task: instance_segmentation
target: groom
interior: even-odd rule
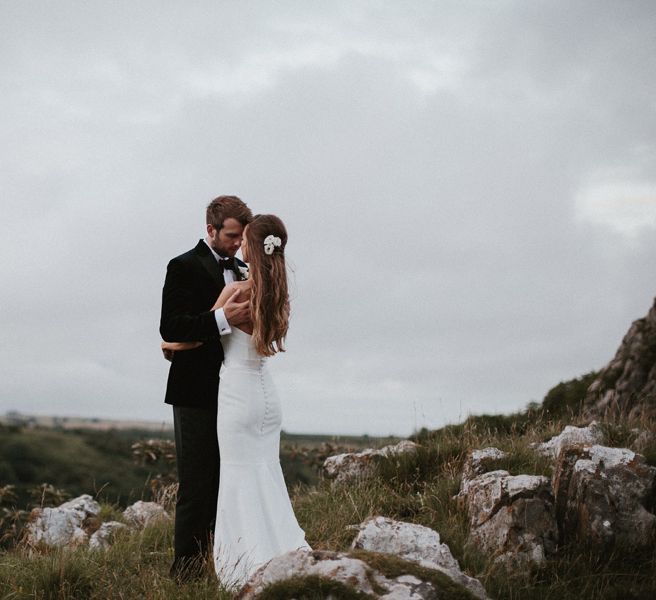
[[[222,309],[211,310],[224,285],[239,278],[235,255],[241,244],[244,227],[253,219],[250,209],[237,196],[219,196],[208,205],[206,212],[206,236],[191,250],[169,261],[163,290],[160,333],[166,342],[203,342],[196,349],[164,354],[171,360],[165,402],[173,406],[176,453],[179,485],[175,516],[174,549],[175,555],[170,575],[179,580],[186,580],[199,574],[207,553],[216,515],[220,465],[216,426],[219,371],[224,356],[219,336],[231,334],[231,327],[249,320],[249,303],[229,300]]]

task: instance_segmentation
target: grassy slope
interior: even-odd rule
[[[16,486],[19,497],[19,505],[24,506],[28,497],[28,490],[36,485],[46,482],[63,489],[73,496],[85,493],[97,495],[102,499],[123,505],[148,496],[148,482],[161,465],[141,466],[133,462],[130,446],[132,442],[143,436],[143,432],[91,431],[65,431],[46,429],[23,429],[5,426],[0,433],[0,485],[12,484]]]
[[[324,482],[315,488],[296,495],[295,506],[299,518],[305,526],[311,544],[321,549],[347,550],[354,534],[347,528],[370,516],[383,515],[428,526],[438,531],[466,572],[481,579],[491,597],[500,599],[573,600],[586,599],[595,600],[656,598],[656,553],[625,559],[622,552],[600,559],[591,554],[587,548],[574,545],[563,549],[559,557],[548,560],[544,568],[507,574],[467,542],[467,518],[453,499],[458,490],[463,459],[470,449],[495,446],[510,452],[511,457],[490,467],[507,469],[512,473],[551,475],[551,463],[530,450],[529,443],[543,441],[560,432],[566,423],[533,420],[531,425],[521,424],[522,434],[506,432],[507,423],[483,417],[469,419],[466,425],[446,428],[423,437],[418,454],[383,463],[378,479],[344,487],[336,487]],[[609,423],[604,426],[620,445],[629,445],[635,437],[630,431],[632,424]],[[646,451],[654,461],[656,446]],[[643,424],[655,430],[656,424]],[[329,514],[330,518],[321,518],[321,514]]]
[[[46,482],[66,491],[72,496],[88,493],[97,496],[102,500],[124,506],[136,500],[150,498],[149,480],[157,474],[175,471],[173,466],[162,462],[149,465],[139,465],[133,460],[131,445],[135,442],[153,437],[153,432],[137,430],[67,430],[43,428],[32,429],[0,425],[0,486],[11,484],[16,486],[18,494],[18,506],[25,506],[29,499],[29,489]],[[313,484],[318,481],[316,469],[312,466],[323,453],[335,449],[372,447],[392,443],[397,440],[385,438],[320,436],[316,435],[299,435],[283,433],[281,441],[281,457],[288,485],[300,483]],[[164,432],[156,437],[172,437],[172,432]]]
[[[16,600],[38,599],[49,600],[67,600],[80,599],[115,600],[133,599],[158,600],[178,599],[184,600],[226,599],[232,596],[217,586],[215,581],[209,577],[194,584],[178,587],[167,575],[172,556],[172,527],[168,524],[160,524],[148,528],[143,532],[126,533],[119,535],[113,547],[106,552],[96,552],[80,549],[73,551],[51,551],[39,554],[30,554],[24,548],[0,555],[0,598]]]
[[[519,435],[487,428],[485,419],[471,419],[466,426],[447,428],[424,436],[418,454],[382,463],[378,478],[339,488],[324,480],[315,486],[301,486],[294,489],[293,497],[296,513],[311,545],[316,549],[348,550],[354,534],[350,527],[370,516],[383,515],[432,527],[438,531],[466,572],[480,578],[493,598],[515,600],[643,599],[656,597],[656,558],[653,554],[625,559],[621,553],[600,559],[591,555],[586,548],[575,546],[563,549],[561,556],[549,560],[544,568],[505,574],[467,542],[466,516],[458,508],[452,497],[458,490],[461,465],[468,450],[493,445],[513,452],[514,459],[495,466],[508,468],[513,472],[549,474],[550,464],[529,450],[528,443],[543,440],[560,431],[564,423],[535,421]],[[0,597],[15,598],[99,599],[104,598],[229,598],[230,594],[216,586],[210,570],[207,579],[193,585],[176,587],[168,580],[167,571],[171,556],[171,526],[158,526],[139,534],[125,535],[109,553],[93,553],[85,551],[28,556],[23,549],[0,555]],[[617,441],[630,445],[633,436],[628,425],[606,424],[608,431]]]
[[[463,461],[469,450],[492,445],[511,452],[510,458],[493,466],[516,473],[551,474],[551,462],[537,456],[529,447],[530,443],[543,441],[560,432],[565,424],[577,424],[574,416],[559,418],[569,413],[573,389],[580,385],[578,381],[571,387],[560,387],[558,392],[567,406],[552,405],[549,413],[535,410],[508,416],[486,416],[470,418],[464,423],[433,432],[424,431],[415,436],[420,445],[417,454],[383,462],[376,478],[340,488],[322,480],[315,485],[298,485],[292,490],[295,511],[311,545],[317,549],[347,551],[355,532],[350,528],[370,516],[381,515],[428,526],[438,531],[466,572],[481,579],[492,598],[511,600],[639,600],[656,597],[656,552],[627,558],[621,551],[599,558],[587,548],[572,544],[541,568],[507,573],[467,542],[467,518],[453,499],[458,490]],[[94,553],[83,550],[30,555],[23,548],[0,554],[0,598],[96,599],[229,598],[231,593],[218,587],[209,566],[207,578],[195,584],[177,587],[166,576],[171,557],[171,525],[152,527],[143,533],[124,534],[108,553]],[[656,430],[656,423],[612,423],[603,424],[611,444],[630,447],[636,436],[633,426]],[[327,583],[305,581],[302,585],[316,586],[307,590],[306,598],[322,598]],[[656,464],[656,442],[643,451],[651,464]],[[334,588],[334,598],[348,597],[347,592]],[[276,593],[293,590],[293,582],[287,587],[281,586]],[[105,506],[108,515],[116,510]],[[446,599],[458,597],[447,594]]]

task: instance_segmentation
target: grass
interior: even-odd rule
[[[352,528],[368,517],[380,515],[427,526],[439,532],[442,541],[448,545],[464,572],[480,579],[492,598],[512,600],[526,599],[547,600],[610,600],[614,599],[637,600],[656,597],[656,553],[639,556],[618,554],[600,557],[590,553],[588,548],[574,545],[563,549],[559,555],[548,560],[544,568],[510,573],[492,562],[468,542],[467,518],[453,497],[458,491],[463,463],[470,449],[494,446],[509,452],[509,457],[488,463],[488,470],[504,469],[513,474],[551,475],[552,461],[535,453],[530,444],[544,441],[557,434],[569,423],[537,418],[530,426],[522,425],[521,432],[511,435],[507,431],[519,431],[506,421],[501,428],[497,419],[471,419],[468,425],[447,427],[416,438],[421,444],[416,453],[381,461],[376,478],[340,487],[326,480],[311,489],[300,490],[295,499],[295,510],[306,530],[310,544],[320,549],[348,551],[355,533]],[[615,423],[601,424],[610,441],[629,446],[636,439],[635,427],[654,430],[654,423]],[[654,452],[651,445],[643,453]]]
[[[510,578],[503,570],[496,573],[493,569],[483,582],[491,597],[512,600],[522,600],[526,598],[538,600],[578,600],[582,599],[617,600],[650,600],[656,597],[656,556],[646,554],[642,556],[616,554],[600,557],[590,552],[589,548],[577,545],[562,549],[560,557],[548,561],[543,568],[530,571],[524,574],[513,574]]]
[[[142,598],[146,600],[180,599],[225,600],[233,596],[218,585],[212,572],[207,568],[207,577],[190,584],[178,585],[169,578],[168,572],[172,559],[172,527],[170,523],[152,525],[142,532],[119,532],[113,546],[107,551],[90,551],[86,549],[68,550],[49,550],[37,554],[24,547],[0,554],[0,597],[4,600],[124,600],[128,598]]]
[[[567,423],[536,415],[529,423],[522,419],[514,425],[511,418],[473,418],[461,425],[418,434],[415,439],[421,444],[415,453],[380,461],[375,478],[341,486],[322,479],[315,485],[298,485],[292,489],[292,499],[299,522],[306,532],[308,541],[314,549],[350,552],[355,527],[369,517],[380,515],[427,526],[438,531],[466,574],[479,578],[491,597],[500,600],[639,600],[656,597],[656,555],[654,551],[639,556],[617,553],[598,557],[587,548],[573,544],[563,548],[541,568],[507,572],[468,542],[467,517],[453,497],[458,492],[463,464],[470,449],[495,446],[508,452],[509,457],[490,464],[488,468],[503,468],[514,474],[526,473],[550,476],[551,461],[535,453],[530,446],[560,432]],[[154,525],[141,532],[119,532],[115,545],[105,553],[82,550],[33,553],[22,547],[0,554],[0,598],[10,600],[40,600],[214,599],[227,600],[232,594],[218,585],[209,563],[206,577],[194,583],[178,586],[167,576],[172,557],[172,524]],[[268,588],[263,598],[365,598],[346,586],[318,578],[294,578]],[[446,595],[442,576],[415,570],[420,568],[391,557],[355,552],[351,555],[365,559],[368,564],[391,576],[404,570],[438,584]],[[609,442],[629,446],[638,438],[635,428],[656,430],[653,422],[634,423],[617,421],[601,423]],[[101,514],[104,519],[121,519],[118,505],[103,505]],[[656,442],[651,440],[642,453],[656,457]],[[466,598],[458,585],[445,598]]]
[[[357,591],[353,588],[337,581],[317,576],[309,576],[305,577],[294,577],[268,585],[258,596],[258,600],[278,600],[285,599],[306,600],[324,600],[328,598],[336,600],[364,600],[375,599],[375,596]]]
[[[30,498],[30,490],[46,481],[58,488],[63,488],[73,496],[88,493],[96,495],[102,500],[124,506],[149,495],[148,482],[158,471],[159,465],[141,465],[134,462],[130,447],[132,440],[125,432],[110,431],[104,432],[72,431],[62,431],[51,429],[33,429],[0,427],[0,484],[11,481],[15,486],[20,506],[24,506]]]

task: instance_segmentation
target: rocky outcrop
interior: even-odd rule
[[[476,579],[468,576],[462,572],[458,563],[451,553],[449,547],[441,542],[439,533],[429,528],[420,525],[402,522],[383,517],[374,517],[362,523],[359,527],[358,533],[352,544],[352,549],[358,549],[394,555],[406,560],[414,561],[424,567],[439,570],[483,600],[488,598],[482,584]]]
[[[562,542],[577,538],[602,550],[617,546],[633,551],[648,547],[656,542],[656,517],[653,513],[656,501],[656,469],[646,464],[643,457],[630,450],[594,445],[590,447],[574,447],[564,448],[559,455],[553,478],[553,486],[556,502],[556,511]]]
[[[520,566],[527,563],[542,563],[547,555],[555,552],[558,538],[558,530],[555,519],[553,498],[549,479],[543,476],[525,475],[512,476],[507,471],[497,470],[482,474],[466,482],[458,496],[461,504],[466,508],[470,525],[469,541],[494,556],[494,562],[515,566]]]
[[[426,569],[419,573],[408,562],[408,569],[398,568],[402,561],[396,560],[394,571],[403,573],[396,575],[385,575],[385,569],[380,566],[381,561],[377,561],[377,567],[371,566],[365,557],[356,557],[340,552],[296,550],[276,557],[258,569],[238,594],[238,600],[254,600],[270,585],[283,584],[293,576],[303,592],[309,596],[311,591],[308,586],[315,584],[318,578],[340,584],[348,591],[350,598],[358,593],[373,599],[396,600],[434,600],[445,596],[442,592],[444,588],[437,576],[445,578],[452,590],[456,587],[459,598],[476,598],[436,570]],[[289,589],[280,593],[279,598],[296,597]],[[329,594],[324,597],[342,597]]]
[[[596,421],[585,427],[566,426],[562,432],[558,435],[553,437],[548,441],[534,446],[539,453],[551,457],[555,459],[560,453],[563,448],[576,445],[590,445],[603,443],[604,439],[603,431]]]
[[[656,417],[656,301],[646,316],[633,322],[611,362],[603,369],[589,387],[584,402],[584,413],[590,417],[598,417],[606,415],[622,415],[630,418],[647,417]]]
[[[469,539],[494,557],[494,561],[515,565],[527,562],[540,563],[561,544],[576,538],[603,552],[616,545],[630,552],[653,546],[656,540],[656,468],[648,465],[643,457],[629,449],[605,447],[599,444],[605,438],[602,428],[595,421],[586,427],[568,427],[547,442],[533,446],[539,453],[554,459],[554,472],[551,482],[545,477],[526,475],[511,476],[506,470],[484,472],[505,454],[495,448],[471,451],[465,462],[458,499],[461,507],[467,510],[470,526]],[[649,446],[653,440],[653,432],[633,429],[634,446]]]
[[[89,538],[89,529],[87,525],[90,518],[95,517],[100,511],[100,505],[88,495],[84,495],[55,507],[35,508],[30,515],[26,529],[24,540],[27,545],[34,547],[42,546],[57,547],[74,547],[88,544]]]
[[[32,548],[47,547],[72,548],[86,545],[91,549],[107,549],[112,543],[117,531],[130,528],[142,528],[161,520],[166,520],[170,518],[164,509],[156,503],[139,501],[125,509],[123,515],[128,525],[115,521],[102,522],[99,516],[101,509],[99,504],[90,495],[84,495],[55,507],[36,508],[32,512],[25,529],[24,542]]]
[[[530,564],[543,564],[546,558],[558,552],[559,545],[575,537],[603,553],[611,546],[633,550],[653,547],[656,539],[656,470],[631,450],[601,446],[605,436],[603,429],[595,421],[586,427],[568,427],[545,443],[533,445],[537,452],[554,460],[554,479],[538,475],[512,475],[507,471],[498,469],[499,462],[509,457],[508,453],[492,447],[471,451],[464,462],[460,490],[456,498],[462,510],[466,510],[469,522],[469,543],[487,553],[494,562],[514,571]],[[240,598],[254,598],[269,585],[279,584],[276,593],[288,585],[320,585],[320,581],[329,581],[374,598],[397,599],[439,598],[443,588],[428,573],[438,573],[473,597],[488,598],[479,580],[465,574],[437,532],[426,527],[379,516],[360,523],[349,553],[297,551],[277,557],[259,569],[242,590]],[[395,456],[416,448],[401,445],[377,451],[370,450],[355,454],[343,454],[326,461],[332,476],[341,483],[373,475],[376,462],[371,456]],[[635,444],[652,444],[653,432],[634,430]],[[399,571],[399,563],[416,565]],[[380,560],[381,556],[389,557],[387,567]]]
[[[356,453],[346,453],[328,457],[324,462],[323,467],[325,475],[339,483],[347,483],[356,480],[369,478],[375,474],[377,464],[384,459],[402,455],[416,450],[417,445],[410,441],[404,440],[395,445],[386,446],[378,450],[369,449]]]

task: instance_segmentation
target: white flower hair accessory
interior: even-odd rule
[[[275,247],[280,247],[282,242],[281,243],[281,238],[273,235],[269,235],[263,240],[265,254],[269,255],[273,254]]]

